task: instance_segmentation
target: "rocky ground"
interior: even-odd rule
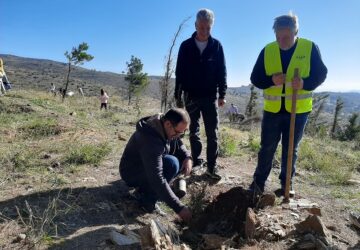
[[[72,188],[40,193],[32,192],[32,186],[19,186],[5,189],[0,204],[2,217],[8,218],[9,223],[1,223],[0,232],[8,232],[6,244],[2,245],[2,249],[20,249],[31,247],[22,234],[21,229],[10,221],[26,211],[26,203],[30,204],[34,209],[49,206],[50,199],[56,199],[59,212],[63,211],[61,216],[52,215],[57,223],[57,236],[60,240],[51,243],[50,249],[123,249],[112,242],[110,235],[111,231],[120,232],[126,227],[130,230],[139,229],[149,224],[154,219],[174,229],[180,240],[192,249],[352,249],[360,249],[360,231],[349,221],[349,215],[336,200],[329,200],[325,197],[316,198],[306,193],[306,184],[301,182],[304,177],[298,177],[299,181],[295,184],[297,195],[289,204],[282,204],[282,197],[277,197],[271,191],[277,189],[277,181],[275,175],[271,176],[268,188],[268,193],[265,197],[253,197],[246,189],[250,182],[254,166],[253,160],[239,158],[232,161],[220,158],[222,180],[216,184],[203,176],[201,168],[187,180],[187,194],[184,198],[184,202],[198,203],[198,210],[194,212],[193,221],[188,225],[179,222],[177,216],[163,205],[162,206],[166,211],[166,217],[156,214],[145,214],[138,206],[136,200],[132,199],[124,182],[119,178],[117,169],[113,162],[108,162],[94,171],[83,172],[73,183],[77,183]],[[22,193],[22,197],[15,197],[16,193]],[[36,221],[35,215],[33,219],[35,225]]]

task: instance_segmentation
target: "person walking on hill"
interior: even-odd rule
[[[218,106],[222,107],[225,103],[225,96],[227,87],[226,78],[226,69],[224,53],[221,43],[210,35],[211,29],[214,22],[214,13],[208,9],[202,9],[197,12],[195,26],[196,30],[191,37],[183,42],[180,47],[177,60],[176,71],[175,98],[178,107],[182,107],[182,100],[184,100],[185,107],[189,114],[191,119],[190,128],[190,142],[192,155],[194,159],[194,166],[201,166],[203,161],[200,157],[202,149],[202,144],[200,138],[200,116],[204,117],[203,118],[207,140],[207,148],[206,152],[207,162],[207,169],[206,174],[211,178],[220,181],[221,177],[218,173],[218,168],[216,163],[218,154],[218,125],[219,121],[218,110]]]
[[[190,120],[188,113],[183,109],[174,108],[163,114],[158,114],[140,119],[136,126],[136,130],[129,140],[122,155],[119,167],[121,178],[125,181],[127,185],[138,189],[140,206],[147,212],[159,211],[156,202],[161,199],[170,207],[185,221],[191,220],[191,211],[184,205],[180,201],[170,187],[169,183],[182,171],[186,175],[190,175],[192,168],[192,157],[180,138],[185,132],[188,127]]]
[[[293,90],[297,90],[296,112],[292,168],[290,188],[290,195],[294,195],[294,191],[292,185],[292,179],[295,174],[295,164],[297,157],[298,147],[302,137],[308,116],[312,109],[312,91],[325,81],[327,74],[327,69],[322,60],[318,46],[310,40],[298,37],[298,30],[299,26],[297,16],[290,13],[275,18],[273,27],[276,37],[276,41],[268,44],[260,53],[253,69],[251,76],[251,82],[257,87],[263,90],[264,102],[264,106],[261,135],[261,147],[258,154],[258,163],[253,176],[253,181],[250,187],[250,190],[264,192],[265,183],[271,171],[273,158],[279,142],[281,138],[282,147],[281,164],[281,171],[279,177],[281,185],[280,193],[284,195],[286,180],[288,147],[289,143],[289,133]],[[295,68],[299,69],[299,76],[294,75]]]
[[[102,108],[106,108],[104,109],[107,110],[107,105],[108,103],[109,97],[103,88],[102,90],[101,88],[101,94],[99,98],[101,102],[100,111]]]

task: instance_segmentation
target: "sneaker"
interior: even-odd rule
[[[193,169],[200,168],[204,166],[204,160],[200,158],[199,158],[193,161]]]
[[[157,203],[153,204],[152,202],[152,204],[148,203],[149,204],[143,204],[141,205],[141,209],[147,213],[150,213],[157,214],[161,216],[165,216],[167,215],[166,212],[163,211]]]
[[[217,169],[211,170],[208,169],[205,173],[206,175],[212,179],[217,180],[217,181],[221,180],[222,177],[218,174],[218,170]]]
[[[280,189],[279,187],[279,189],[275,191],[275,194],[278,196],[284,196],[285,194],[285,185],[282,185]],[[294,197],[295,196],[295,192],[293,188],[293,187],[292,183],[290,186],[289,195],[290,197]]]

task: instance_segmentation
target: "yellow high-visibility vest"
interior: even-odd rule
[[[299,75],[302,79],[308,77],[310,73],[310,63],[312,47],[312,42],[302,38],[298,38],[296,47],[289,64],[286,74],[285,93],[282,93],[283,85],[279,86],[273,86],[264,90],[263,92],[264,96],[264,110],[274,113],[280,112],[281,106],[281,98],[285,97],[285,107],[288,112],[291,112],[292,102],[291,103],[293,90],[291,84],[294,74],[294,69],[299,67]],[[271,76],[276,73],[283,72],[280,53],[280,49],[277,42],[272,42],[265,47],[264,56],[265,71],[267,76]],[[312,91],[302,90],[298,90],[296,106],[296,113],[301,113],[310,112],[312,109]]]

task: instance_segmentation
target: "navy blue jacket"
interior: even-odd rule
[[[216,98],[218,92],[220,98],[224,98],[226,93],[227,86],[226,77],[226,70],[225,59],[222,46],[220,42],[210,36],[208,40],[208,44],[201,55],[195,41],[196,31],[192,36],[192,37],[186,40],[181,44],[178,55],[176,69],[176,73],[175,98],[178,99],[184,90],[190,97],[199,98],[205,97]]]

